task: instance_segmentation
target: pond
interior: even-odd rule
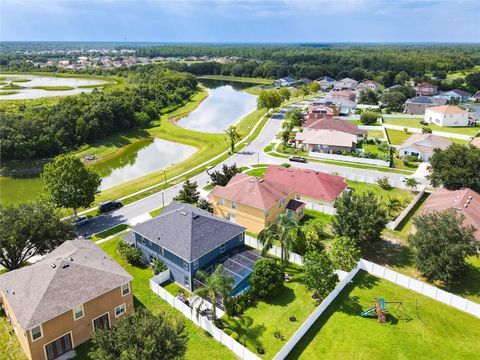
[[[178,121],[177,125],[185,128],[202,132],[215,133],[222,133],[231,125],[236,123],[250,112],[256,109],[256,96],[242,91],[244,89],[252,86],[252,84],[237,82],[229,82],[214,80],[200,80],[200,83],[205,86],[208,92],[208,97],[191,113]]]
[[[108,81],[84,78],[65,78],[43,75],[4,74],[0,74],[1,82],[4,85],[0,85],[0,100],[34,99],[38,98],[60,96],[66,96],[79,94],[82,92],[91,92],[95,86],[103,85],[109,83]],[[55,89],[55,87],[64,87],[65,90]],[[39,87],[44,87],[44,89],[38,88]]]
[[[103,190],[148,174],[184,160],[193,154],[197,150],[192,147],[156,138],[154,139],[146,139],[135,143],[129,146],[119,155],[107,161],[92,165],[92,167],[102,178],[100,189]],[[23,202],[36,199],[42,191],[42,180],[38,177],[0,177],[0,203],[4,205]]]

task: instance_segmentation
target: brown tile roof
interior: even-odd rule
[[[335,130],[347,133],[358,135],[367,135],[369,131],[363,130],[358,128],[358,126],[352,123],[342,119],[336,118],[327,118],[323,119],[318,119],[307,121],[305,122],[304,126],[309,128],[316,129]]]
[[[430,111],[432,111],[444,114],[463,113],[467,112],[457,106],[449,105],[442,105],[440,106],[429,107],[427,110]]]
[[[20,269],[8,272],[0,276],[0,287],[17,318],[19,323],[24,330],[30,329],[70,310],[75,306],[85,303],[102,295],[134,279],[125,270],[93,242],[88,240],[72,240],[65,242],[38,262]]]
[[[256,208],[265,210],[268,209],[283,198],[292,192],[292,188],[288,186],[271,181],[267,181],[253,176],[249,176],[240,172],[232,178],[227,185],[223,187],[216,185],[210,194],[218,197],[223,198]]]
[[[355,135],[340,131],[334,130],[315,129],[309,128],[304,128],[302,132],[297,132],[296,135],[295,140],[301,143],[317,145],[324,145],[344,147],[351,147],[357,143],[357,138]]]
[[[401,146],[400,144],[399,148],[414,147],[420,152],[429,154],[433,154],[433,151],[435,148],[446,149],[453,143],[448,139],[430,134],[412,134]]]
[[[297,194],[313,198],[319,200],[325,200],[329,202],[333,201],[343,192],[347,185],[342,177],[308,169],[294,168],[296,167],[287,168],[280,166],[270,165],[266,171],[264,179],[267,181],[274,181],[288,186],[294,189]]]
[[[420,214],[436,211],[443,211],[450,208],[454,208],[465,216],[463,224],[465,225],[473,225],[476,229],[475,238],[480,241],[480,194],[468,188],[458,190],[439,189],[430,195],[420,211]]]

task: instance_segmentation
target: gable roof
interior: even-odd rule
[[[450,208],[454,208],[465,216],[463,225],[473,225],[476,229],[475,238],[480,241],[480,194],[468,188],[457,190],[438,189],[430,195],[421,209],[420,214],[423,214],[435,211],[439,211],[440,212]]]
[[[232,178],[226,186],[215,186],[210,195],[212,195],[227,199],[256,208],[264,210],[268,209],[283,198],[292,192],[292,188],[288,186],[271,181],[267,181],[256,177],[247,175],[242,173],[238,173]]]
[[[20,269],[8,272],[0,276],[0,287],[13,310],[21,327],[25,330],[30,329],[70,310],[75,306],[88,302],[134,279],[123,268],[94,243],[88,240],[72,240],[65,242],[38,262]]]
[[[171,202],[158,216],[142,223],[135,225],[132,229],[132,231],[144,237],[185,260],[191,262],[199,258],[204,255],[243,232],[246,228],[221,218],[206,211],[184,203]]]
[[[471,95],[471,94],[467,92],[460,89],[452,89],[454,90],[446,91],[445,91],[440,94],[446,94],[453,93],[459,96],[464,97],[470,97]]]
[[[443,114],[455,114],[453,113],[460,114],[467,113],[466,111],[462,109],[457,106],[451,105],[442,105],[440,106],[436,106],[428,108],[427,110]]]
[[[420,96],[418,96],[413,98],[407,99],[406,103],[423,104],[442,105],[446,104],[448,101],[447,99],[434,97]]]
[[[436,85],[424,82],[422,83],[420,83],[415,86],[415,88],[420,88],[427,87],[438,88],[438,86]]]
[[[334,80],[333,78],[326,76],[319,78],[315,81],[321,82],[321,81],[330,83],[335,82],[335,78]]]
[[[345,189],[347,185],[342,177],[308,169],[295,168],[295,167],[286,168],[281,166],[270,165],[267,170],[264,177],[265,181],[274,181],[291,187],[298,194],[320,200],[325,200],[332,203]]]
[[[357,139],[355,135],[340,131],[334,130],[315,129],[309,128],[304,128],[303,132],[297,132],[296,135],[295,140],[304,143],[318,145],[325,145],[345,147],[351,147],[357,143]]]
[[[358,135],[367,135],[369,131],[363,130],[358,128],[358,126],[352,123],[342,119],[338,118],[325,118],[323,119],[314,119],[309,121],[307,120],[304,125],[305,127],[315,129],[320,129],[335,130],[351,134]]]
[[[398,147],[401,148],[412,147],[418,150],[419,152],[429,154],[433,154],[433,150],[436,148],[445,149],[449,147],[452,143],[451,141],[445,138],[438,136],[430,134],[413,134],[401,145]]]

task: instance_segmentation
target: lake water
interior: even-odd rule
[[[247,93],[241,90],[253,85],[237,82],[227,82],[215,80],[201,80],[201,84],[206,87],[209,95],[199,106],[196,110],[178,121],[177,125],[185,128],[202,132],[215,133],[223,133],[228,126],[236,123],[250,112],[256,109],[256,96]]]
[[[88,86],[101,85],[109,83],[108,81],[84,78],[63,78],[51,76],[35,75],[0,74],[1,82],[5,82],[8,83],[0,86],[0,100],[34,99],[38,98],[60,96],[66,96],[79,94],[82,92],[91,92],[94,88],[82,88],[79,86]],[[72,87],[75,89],[62,91],[55,91],[33,88],[40,86],[67,86]],[[3,89],[11,82],[22,87],[22,89]],[[1,91],[15,91],[15,94],[5,95],[1,95]],[[30,81],[15,82],[15,80],[28,80]]]

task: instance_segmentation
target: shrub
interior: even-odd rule
[[[289,163],[282,163],[281,166],[286,168],[290,168],[291,166],[291,164]]]
[[[391,190],[392,188],[392,187],[389,182],[389,179],[386,175],[385,177],[379,178],[377,179],[377,183],[382,189],[387,190]]]
[[[276,293],[283,287],[284,275],[282,270],[275,260],[265,258],[259,260],[255,263],[250,282],[253,293],[260,298],[264,298],[270,295],[274,295]]]
[[[422,129],[422,133],[425,134],[430,134],[432,133],[432,129],[428,127],[423,127]]]
[[[151,262],[151,265],[152,271],[154,275],[157,275],[163,272],[168,269],[167,268],[166,265],[160,259],[156,258]]]
[[[368,111],[366,111],[361,114],[360,119],[361,123],[365,125],[373,124],[377,122],[377,119],[379,114],[374,112]]]
[[[144,264],[143,259],[142,253],[140,249],[133,247],[121,240],[120,240],[117,245],[117,250],[118,252],[124,259],[126,261],[130,264],[136,266],[140,266]]]
[[[250,289],[232,298],[228,298],[225,302],[225,310],[228,316],[236,316],[242,314],[246,310],[256,304],[256,299],[254,294]]]
[[[238,341],[239,339],[239,335],[238,333],[233,331],[230,335],[234,340]]]

